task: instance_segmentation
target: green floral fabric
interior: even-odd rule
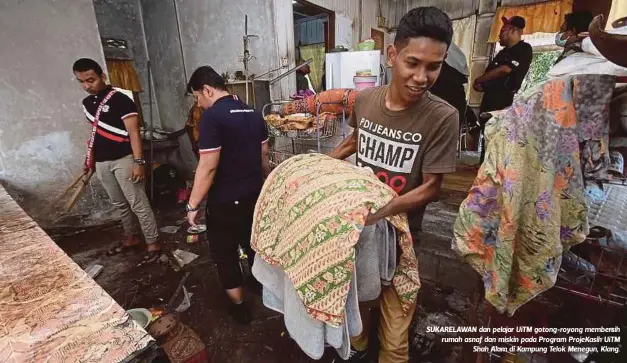
[[[546,52],[534,53],[530,67],[521,87],[521,94],[548,80],[548,72],[555,62],[561,53],[560,51],[552,51]]]

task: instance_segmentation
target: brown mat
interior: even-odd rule
[[[0,185],[0,362],[108,362],[120,362],[149,346],[153,340],[144,329],[134,322],[116,302],[54,243],[50,238],[19,206]]]

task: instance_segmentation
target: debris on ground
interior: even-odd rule
[[[152,320],[152,316],[151,312],[147,309],[143,308],[137,308],[133,309],[127,310],[127,312],[133,320],[139,324],[142,328],[146,328],[150,324]]]
[[[159,258],[159,260],[160,262],[165,264],[169,262],[169,258],[166,254],[162,254]]]
[[[134,266],[142,259],[144,251],[140,249],[131,250],[122,258],[106,259],[106,265],[101,262],[102,254],[112,243],[125,241],[122,227],[118,224],[111,228],[91,228],[82,234],[68,236],[56,241],[75,262],[84,269],[94,264],[100,264],[105,267],[96,280],[124,309],[148,307],[154,320],[169,313],[179,314],[182,322],[192,329],[207,345],[206,349],[211,362],[308,363],[313,362],[294,342],[285,331],[284,315],[265,308],[261,297],[253,293],[248,295],[248,302],[255,319],[250,325],[242,326],[235,324],[227,313],[228,299],[220,286],[215,262],[212,258],[205,235],[199,235],[199,243],[186,244],[188,225],[180,208],[173,207],[173,203],[156,200],[155,211],[159,226],[181,226],[176,234],[162,234],[160,241],[165,248],[160,255],[166,254],[167,259],[143,267],[138,271]],[[427,312],[442,311],[457,312],[447,306],[447,297],[452,291],[443,290],[437,294],[432,293],[435,287],[425,282],[422,288],[420,307],[427,307]],[[412,348],[410,362],[449,363],[448,356],[436,354],[454,345],[436,342],[436,348],[427,356],[420,356]],[[182,314],[174,311],[185,297],[182,286],[172,305],[167,305],[186,271],[192,273],[184,284],[188,292],[193,294],[190,299],[191,306]],[[199,258],[181,268],[171,253],[178,248],[198,254]],[[336,357],[334,349],[329,349],[318,362],[329,363]],[[415,334],[412,326],[409,341],[411,345]],[[162,348],[157,348],[154,353],[165,354]],[[157,361],[167,361],[165,357],[159,355]],[[198,222],[203,223],[202,215]]]
[[[208,355],[205,345],[195,331],[185,324],[181,323],[176,315],[171,314],[167,314],[162,316],[149,326],[149,333],[154,337],[158,339],[163,338],[164,342],[161,345],[166,354],[172,362],[204,362],[208,361]]]
[[[471,308],[472,304],[470,298],[466,295],[456,290],[452,294],[447,297],[448,306],[455,311],[459,313],[467,311]]]
[[[95,265],[92,265],[85,270],[86,274],[91,278],[94,279],[101,273],[104,268],[103,266],[98,264],[93,264]]]
[[[183,250],[178,249],[174,251],[173,250],[172,254],[179,266],[182,267],[190,263],[200,256],[199,255]]]
[[[147,310],[151,311],[150,312],[152,316],[151,321],[152,322],[156,320],[163,315],[164,315],[165,311],[165,309],[161,307],[153,307]]]
[[[199,236],[196,234],[191,234],[187,236],[187,243],[189,244],[193,244],[198,242],[199,240]]]
[[[188,292],[185,286],[183,286],[183,292],[184,296],[183,300],[175,310],[176,312],[180,313],[184,312],[190,308],[191,306],[191,300],[190,300],[193,295],[193,293],[188,293]]]
[[[427,331],[427,327],[440,327],[463,326],[463,321],[455,316],[447,312],[444,313],[438,312],[427,314],[424,318],[420,318],[417,323],[415,327],[415,332],[419,335],[424,335],[431,339],[436,338],[436,334]],[[458,333],[450,332],[441,332],[440,335],[450,337],[456,337]]]
[[[176,262],[172,261],[172,259],[168,259],[168,263],[170,267],[171,267],[173,271],[178,272],[182,269],[181,268]]]
[[[167,305],[168,308],[172,308],[171,307],[178,296],[181,290],[181,289],[185,289],[184,284],[191,274],[191,272],[187,272],[182,278],[179,283],[174,293],[168,302]]]
[[[187,229],[187,233],[193,235],[201,234],[202,233],[206,232],[207,228],[205,224],[197,224],[199,225],[191,226]]]
[[[180,227],[181,226],[165,226],[160,228],[160,231],[164,233],[171,234],[175,234],[179,231]]]
[[[470,296],[461,291],[453,290],[432,285],[426,285],[425,289],[429,291],[423,294],[420,300],[409,335],[410,356],[419,357],[419,362],[444,363],[455,363],[460,362],[463,355],[463,343],[443,343],[441,338],[448,337],[452,338],[459,337],[457,333],[442,332],[434,333],[438,327],[465,326],[468,321],[466,315],[472,307]]]

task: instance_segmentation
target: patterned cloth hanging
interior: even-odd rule
[[[462,204],[454,228],[454,248],[483,278],[486,299],[500,312],[513,315],[519,307],[554,285],[561,265],[562,253],[574,245],[584,241],[589,230],[583,177],[604,178],[607,173],[607,142],[609,131],[609,104],[615,82],[615,77],[596,75],[580,75],[550,80],[533,91],[516,99],[510,108],[496,113],[494,118],[486,126],[487,151],[486,158],[468,195]]]

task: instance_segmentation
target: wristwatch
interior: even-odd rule
[[[185,208],[186,212],[194,212],[199,210],[200,206],[195,207],[197,208],[190,207],[192,206],[188,203],[186,203]]]
[[[146,164],[146,160],[141,158],[136,158],[138,159],[133,159],[133,162],[136,164],[140,165],[144,165]]]

